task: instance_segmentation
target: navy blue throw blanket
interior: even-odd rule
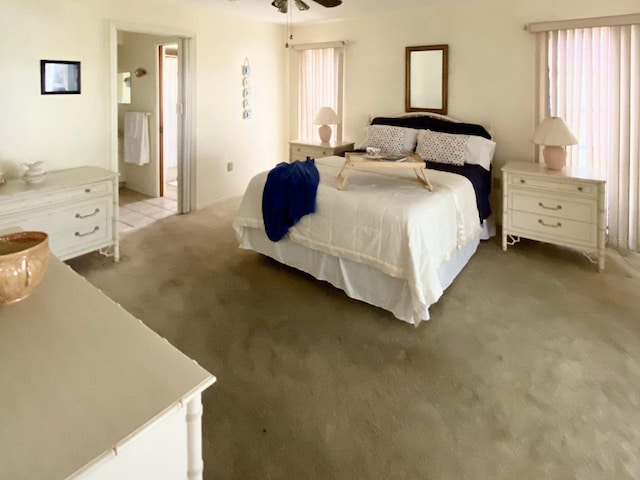
[[[291,226],[295,225],[304,215],[316,212],[316,197],[319,180],[319,173],[315,165],[315,160],[308,157],[305,162],[295,161],[291,163],[281,162],[269,172],[263,191],[262,204],[262,210],[266,234],[271,241],[276,242],[285,236]]]

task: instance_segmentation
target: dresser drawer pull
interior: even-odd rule
[[[85,193],[91,193],[91,188],[85,188]]]
[[[583,187],[581,186],[579,186],[577,187],[578,191],[582,192],[583,191]]]
[[[561,210],[563,206],[559,205],[555,206],[557,207],[550,207],[545,205],[541,202],[538,202],[539,207],[540,207],[547,210],[555,210],[553,211]]]
[[[520,183],[523,184],[527,183],[526,182],[525,179],[520,179]]]
[[[96,226],[92,231],[85,233],[75,232],[75,236],[78,237],[84,237],[92,234],[98,231],[99,230],[99,226]]]
[[[543,226],[548,227],[554,228],[558,228],[562,226],[561,222],[557,222],[554,226],[554,224],[549,224],[545,223],[542,219],[539,219],[538,222],[540,224]]]
[[[88,218],[94,216],[100,212],[100,208],[96,208],[94,212],[86,215],[82,215],[78,213],[75,214],[75,218],[81,219]]]

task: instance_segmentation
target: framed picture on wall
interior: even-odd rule
[[[73,61],[41,60],[40,64],[41,76],[41,94],[81,94],[81,69],[80,62]]]

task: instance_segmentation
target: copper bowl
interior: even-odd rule
[[[15,303],[29,296],[41,281],[47,269],[50,254],[47,234],[43,232],[27,231],[0,235],[0,305]]]

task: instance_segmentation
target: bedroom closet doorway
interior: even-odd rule
[[[192,111],[192,97],[191,60],[193,56],[193,39],[183,34],[166,32],[161,28],[157,31],[141,31],[113,22],[111,26],[112,117],[113,122],[111,166],[120,176],[120,193],[119,226],[121,233],[141,228],[168,216],[190,211],[194,192],[192,145],[194,141],[191,127]]]

